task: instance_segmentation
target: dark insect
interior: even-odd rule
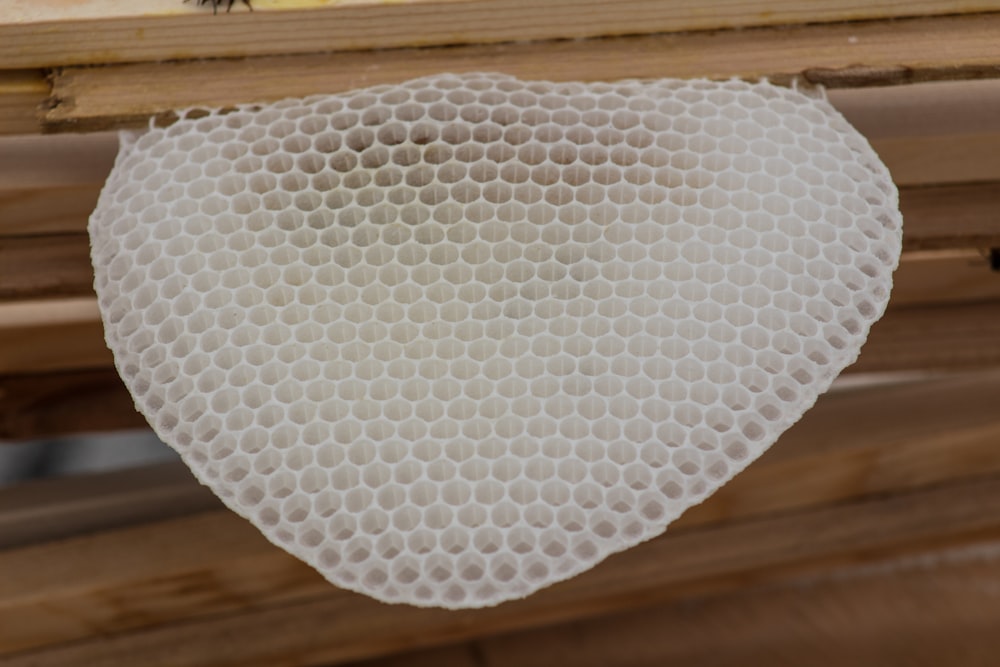
[[[199,6],[211,3],[213,9],[213,14],[217,14],[219,6],[227,2],[227,0],[196,0],[196,4]],[[228,4],[226,8],[227,14],[231,9],[237,0],[228,0]],[[241,0],[252,12],[253,10],[250,0]],[[186,4],[189,0],[183,0]]]

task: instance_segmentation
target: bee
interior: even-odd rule
[[[196,4],[199,6],[211,3],[213,10],[213,14],[217,14],[218,7],[226,2],[227,0],[196,0]],[[226,9],[227,13],[228,13],[237,0],[228,0],[228,5]],[[241,0],[252,12],[253,10],[250,0]],[[189,0],[183,0],[186,4]]]

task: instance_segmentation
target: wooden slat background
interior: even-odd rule
[[[0,490],[0,666],[136,665],[155,667],[325,665],[477,667],[711,665],[990,666],[997,664],[1000,643],[1000,273],[989,263],[1000,233],[1000,2],[781,0],[762,6],[747,0],[625,0],[413,0],[409,2],[256,0],[253,14],[238,4],[229,16],[173,0],[67,2],[36,0],[0,10],[0,216],[0,443],[59,434],[144,428],[104,346],[93,290],[85,226],[117,148],[114,129],[145,124],[177,107],[225,105],[355,88],[445,71],[500,70],[525,78],[602,80],[635,77],[735,77],[827,85],[831,100],[872,142],[900,187],[905,249],[889,309],[849,373],[764,456],[703,504],[687,512],[666,534],[527,599],[486,610],[454,612],[390,606],[335,588],[266,540],[194,481],[180,462],[79,478],[44,480]]]

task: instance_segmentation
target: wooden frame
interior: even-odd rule
[[[366,661],[371,665],[615,665],[756,663],[776,665],[993,664],[1000,611],[1000,447],[1000,274],[992,264],[1000,239],[1000,2],[885,2],[781,0],[766,12],[748,0],[600,2],[596,0],[412,0],[408,2],[260,0],[225,17],[174,0],[74,3],[38,0],[0,18],[0,216],[0,443],[59,434],[144,427],[111,364],[98,317],[84,225],[117,149],[114,129],[142,126],[184,106],[218,106],[354,88],[442,71],[502,70],[522,77],[562,80],[660,76],[772,78],[778,82],[828,86],[831,100],[872,142],[899,184],[905,223],[904,254],[890,307],[850,372],[759,461],[657,538],[525,600],[469,613],[384,605],[334,587],[267,541],[194,482],[180,463],[72,479],[38,481],[0,490],[0,665],[318,666]]]

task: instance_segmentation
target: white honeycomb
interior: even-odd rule
[[[579,573],[611,554],[660,534],[683,510],[703,500],[766,450],[857,355],[871,324],[884,312],[901,247],[901,221],[891,177],[866,142],[819,94],[758,83],[671,80],[606,84],[523,82],[500,74],[444,75],[356,92],[213,111],[183,112],[175,123],[126,140],[90,223],[96,282],[108,343],[138,408],[202,481],[268,537],[339,585],[387,601],[455,608],[494,605]]]

